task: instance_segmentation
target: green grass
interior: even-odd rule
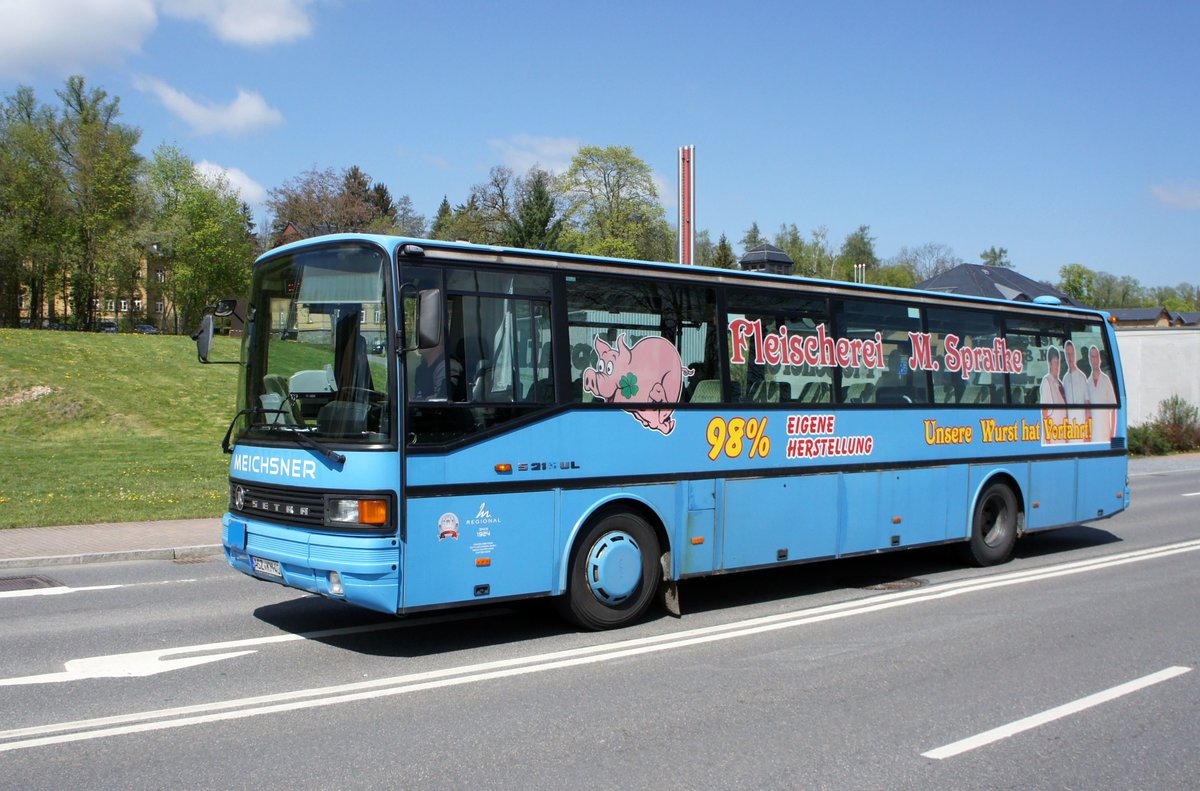
[[[238,366],[204,366],[197,363],[194,344],[185,336],[145,336],[0,329],[0,528],[218,516],[226,507],[228,462],[219,445],[234,411]],[[237,352],[236,339],[215,338],[212,359],[235,359]],[[51,392],[32,399],[31,395],[46,388]]]

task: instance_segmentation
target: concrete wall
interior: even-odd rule
[[[1161,401],[1177,394],[1191,404],[1200,407],[1200,327],[1179,327],[1175,328],[1129,328],[1117,330],[1117,342],[1123,368],[1127,399],[1129,426],[1142,425],[1154,419]]]

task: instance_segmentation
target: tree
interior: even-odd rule
[[[557,198],[551,190],[552,178],[548,172],[534,166],[528,173],[519,186],[515,210],[508,220],[502,238],[502,243],[511,246],[545,250],[557,250],[565,221],[559,211]]]
[[[760,245],[766,243],[766,238],[762,236],[756,221],[754,221],[749,229],[746,230],[740,242],[742,248],[743,254]]]
[[[424,236],[425,219],[414,212],[407,194],[394,200],[386,185],[372,181],[369,175],[357,166],[348,167],[339,175],[331,168],[319,169],[314,167],[268,192],[267,206],[273,216],[272,232],[277,236],[289,223],[305,236],[343,232],[397,233],[414,236]]]
[[[1166,286],[1151,288],[1150,298],[1154,306],[1161,306],[1172,312],[1197,311],[1197,287],[1184,283],[1175,287]]]
[[[393,226],[399,235],[420,238],[426,236],[426,221],[424,216],[417,213],[414,208],[411,198],[405,193],[396,201],[395,208],[391,215],[394,221]]]
[[[788,255],[793,261],[793,274],[801,275],[808,274],[799,262],[807,262],[808,258],[807,251],[807,243],[793,222],[792,224],[782,224],[775,236],[773,244]]]
[[[452,230],[453,211],[449,202],[448,197],[444,196],[431,226],[429,235],[432,239],[443,240],[453,240]]]
[[[913,288],[918,281],[914,271],[907,263],[882,265],[871,275],[870,282],[879,285],[903,288]]]
[[[1075,263],[1062,266],[1059,271],[1059,281],[1056,288],[1080,304],[1093,305],[1093,289],[1095,278],[1095,273],[1084,265]]]
[[[1008,251],[1003,247],[997,248],[993,246],[980,253],[981,262],[984,266],[1012,268],[1013,264],[1007,259]]]
[[[274,219],[272,226],[273,233],[278,234],[290,223],[305,237],[338,231],[336,201],[341,185],[333,168],[319,169],[315,166],[286,181],[281,186],[269,190],[266,205]]]
[[[1095,272],[1091,290],[1092,295],[1090,304],[1094,307],[1106,309],[1138,307],[1144,305],[1148,299],[1146,292],[1137,279],[1130,276],[1123,276],[1119,277],[1105,272]]]
[[[557,179],[556,188],[565,201],[565,212],[570,228],[564,235],[564,243],[579,252],[618,257],[669,260],[673,257],[674,235],[666,221],[651,169],[626,146],[585,146],[577,151],[568,169]]]
[[[370,206],[374,217],[391,219],[397,216],[397,206],[386,185],[381,182],[375,182],[369,190],[366,199]]]
[[[869,279],[872,272],[879,267],[880,263],[874,249],[874,237],[869,236],[869,226],[862,225],[845,238],[837,257],[836,267],[841,279],[846,280],[854,280],[855,266],[861,266],[865,276]]]
[[[137,255],[133,242],[133,226],[139,211],[138,181],[143,160],[134,149],[140,137],[140,130],[118,123],[119,99],[110,99],[103,89],[87,90],[83,76],[72,76],[58,94],[63,107],[51,131],[67,187],[72,266],[71,289],[72,307],[77,320],[83,327],[92,324],[99,289],[115,286],[123,289],[125,284],[117,283],[130,268],[130,258]]]
[[[715,248],[714,255],[710,265],[714,267],[725,269],[733,269],[737,267],[737,259],[730,244],[727,239],[726,235],[722,233]]]
[[[254,239],[248,228],[245,207],[223,177],[208,180],[196,170],[193,162],[175,147],[162,145],[154,151],[145,185],[150,214],[142,232],[144,248],[152,252],[154,263],[162,265],[165,273],[164,289],[175,312],[167,318],[174,321],[175,332],[194,326],[199,320],[204,306],[222,298],[243,295],[247,289],[255,248]]]
[[[41,327],[44,304],[49,303],[52,321],[55,301],[44,299],[54,291],[55,281],[66,281],[66,262],[69,243],[68,204],[65,179],[57,158],[52,131],[55,118],[52,110],[37,103],[32,89],[23,86],[0,106],[0,326],[18,326],[20,313],[18,299],[23,286],[29,290],[31,327]]]
[[[889,265],[900,265],[910,269],[917,282],[922,282],[950,270],[964,262],[956,256],[950,247],[937,243],[927,243],[914,248],[902,247],[895,257],[889,260]]]

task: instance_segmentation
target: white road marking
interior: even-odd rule
[[[1191,492],[1193,493],[1187,493],[1181,495],[1184,497],[1189,497],[1200,496],[1200,492]]]
[[[1191,671],[1190,667],[1175,666],[1079,699],[956,742],[922,753],[927,758],[942,760],[997,742],[1023,732],[1133,693]]]
[[[407,624],[396,621],[353,627],[348,627],[304,633],[293,633],[206,644],[67,660],[64,672],[0,679],[0,687],[62,682],[88,679],[147,676],[244,655],[256,652],[251,650],[229,652],[177,659],[167,658],[183,654],[201,654],[205,652],[327,637],[398,628]]]
[[[1160,476],[1180,473],[1189,473],[1200,472],[1200,467],[1191,468],[1173,469],[1150,471],[1134,473],[1129,473],[1129,478],[1140,477]]]
[[[361,682],[92,719],[0,731],[0,752],[75,742],[125,734],[155,731],[379,698],[572,667],[693,646],[860,615],[997,588],[1109,568],[1200,550],[1200,539],[1149,549],[948,583],[933,587],[888,593],[856,600],[672,633]],[[280,635],[275,637],[191,647],[192,651],[301,639],[305,635]],[[306,637],[341,633],[341,629],[311,634]]]
[[[38,596],[54,596],[75,593],[112,590],[117,589],[183,583],[198,582],[198,579],[182,579],[151,582],[102,585],[78,587],[59,586],[0,592],[0,599],[11,598],[20,598]]]

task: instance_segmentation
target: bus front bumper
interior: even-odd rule
[[[226,513],[222,520],[222,540],[227,560],[233,568],[247,575],[389,614],[398,612],[400,547],[395,536],[320,532],[246,519]]]

